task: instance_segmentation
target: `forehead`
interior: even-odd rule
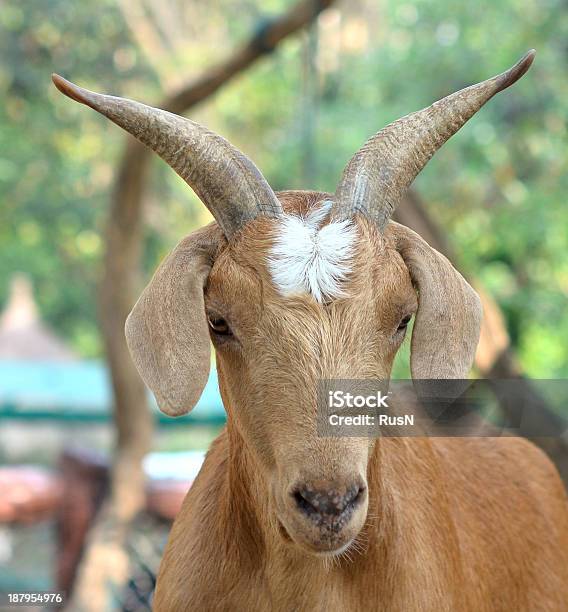
[[[371,292],[378,296],[386,294],[391,302],[411,301],[414,294],[407,269],[395,248],[371,223],[360,217],[347,221],[330,222],[328,214],[332,195],[322,192],[286,191],[277,194],[285,212],[284,219],[258,218],[243,229],[240,235],[220,253],[212,270],[208,285],[223,302],[253,301],[255,307],[264,301],[307,302],[322,306],[333,302],[347,302],[346,297],[369,299]]]

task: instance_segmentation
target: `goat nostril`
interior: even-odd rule
[[[295,498],[298,508],[307,514],[318,512],[315,506],[303,495],[301,491],[297,491],[293,493],[293,497]]]
[[[343,486],[322,489],[311,484],[307,484],[295,490],[292,494],[295,500],[298,509],[308,516],[340,516],[349,511],[352,511],[355,506],[363,497],[365,490],[365,486],[353,485],[349,487]]]

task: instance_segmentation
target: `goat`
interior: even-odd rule
[[[136,102],[87,91],[54,74],[54,83],[66,95],[99,111],[155,151],[191,186],[217,221],[183,239],[157,270],[126,322],[126,336],[135,365],[165,413],[175,416],[188,412],[198,400],[208,376],[211,341],[215,348],[220,387],[228,424],[213,444],[173,526],[157,580],[154,608],[160,612],[192,610],[381,610],[407,612],[559,611],[568,609],[568,501],[554,465],[534,445],[520,438],[324,438],[316,432],[316,387],[320,379],[388,379],[410,317],[415,315],[411,347],[411,371],[414,379],[462,379],[468,376],[479,336],[482,306],[475,292],[449,262],[412,231],[389,219],[414,178],[437,150],[494,95],[520,79],[535,58],[532,50],[507,72],[453,94],[384,128],[369,140],[348,163],[335,194],[306,191],[274,192],[254,164],[224,139],[189,120]]]

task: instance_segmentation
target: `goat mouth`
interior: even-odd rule
[[[282,519],[278,516],[277,521],[278,531],[284,542],[294,547],[298,547],[306,553],[323,558],[341,556],[354,542],[358,534],[348,529],[342,529],[340,530],[318,527],[313,524],[306,529],[304,528],[287,527]]]
[[[366,519],[368,498],[366,485],[357,484],[352,492],[344,491],[344,500],[338,495],[322,495],[320,499],[311,491],[303,492],[296,487],[288,489],[284,499],[276,497],[275,525],[283,543],[317,557],[333,557],[342,555],[353,543],[364,525]]]
[[[339,538],[336,540],[330,540],[324,537],[315,537],[307,539],[298,540],[298,538],[293,538],[288,534],[287,539],[289,543],[298,547],[307,554],[322,558],[331,558],[340,556],[351,547],[357,536],[353,535],[346,540]]]

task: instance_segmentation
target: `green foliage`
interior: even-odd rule
[[[309,95],[305,34],[294,37],[189,114],[224,135],[256,160],[275,188],[318,188],[332,191],[347,160],[366,138],[389,122],[462,87],[506,69],[532,46],[538,50],[535,66],[523,80],[491,102],[435,156],[416,184],[436,219],[442,224],[465,272],[477,276],[504,309],[511,338],[528,373],[536,377],[568,376],[568,239],[566,206],[566,104],[568,85],[565,75],[568,14],[560,0],[483,0],[473,3],[381,0],[339,5],[318,21],[315,97]],[[158,66],[127,23],[117,0],[89,4],[61,0],[17,2],[9,0],[0,6],[0,97],[0,302],[4,300],[9,275],[17,269],[29,272],[36,283],[41,308],[48,321],[86,355],[100,351],[95,314],[95,288],[102,256],[101,235],[114,169],[123,139],[119,131],[91,112],[62,98],[52,87],[48,76],[54,69],[84,85],[154,103],[163,96],[162,86],[174,87],[226,56],[267,13],[277,14],[291,5],[283,0],[203,3],[186,2],[187,39],[164,55]],[[195,197],[164,164],[156,162],[147,200],[148,240],[145,263],[150,271],[181,235],[207,219]],[[175,40],[161,24],[161,41]]]
[[[52,85],[50,75],[54,71],[72,75],[80,82],[94,86],[93,72],[112,90],[121,91],[129,81],[143,75],[146,82],[155,81],[149,71],[136,63],[137,53],[114,2],[107,0],[98,4],[97,16],[86,5],[61,0],[3,3],[0,7],[0,54],[3,59],[0,69],[0,252],[0,302],[4,301],[10,278],[14,271],[24,271],[32,276],[43,316],[83,354],[92,355],[100,352],[100,341],[96,325],[96,282],[102,249],[101,230],[110,185],[113,178],[113,161],[119,139],[100,118],[74,105],[64,104]],[[133,66],[123,72],[116,68],[117,51],[132,54]]]

